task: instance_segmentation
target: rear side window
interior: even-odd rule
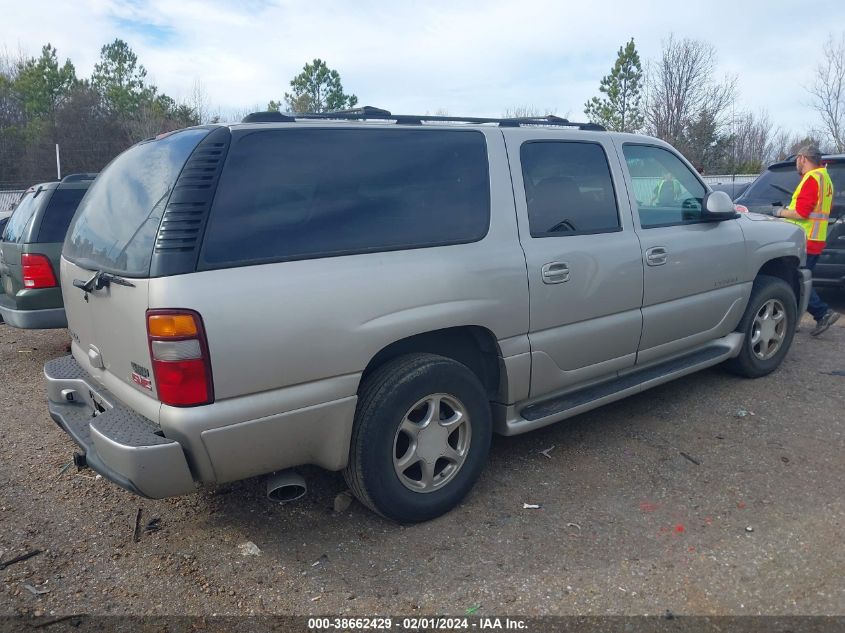
[[[155,238],[166,203],[183,166],[198,143],[209,133],[209,129],[188,129],[154,140],[139,143],[124,152],[108,165],[91,186],[69,228],[63,251],[64,256],[85,268],[104,270],[130,276],[144,276],[148,274]]]
[[[767,170],[760,175],[749,187],[741,197],[743,203],[756,205],[769,204],[784,206],[788,204],[801,178],[794,166],[785,166]]]
[[[55,191],[43,213],[36,241],[40,243],[56,243],[63,242],[69,225],[78,205],[87,189],[74,188],[60,189]]]
[[[485,138],[478,131],[321,129],[288,129],[250,132],[232,141],[210,216],[201,257],[201,268],[205,268],[465,243],[482,239],[488,231],[490,212],[489,178]]]
[[[9,219],[2,236],[3,241],[14,243],[21,242],[29,224],[37,210],[39,203],[44,199],[40,196],[50,196],[50,191],[43,191],[36,197],[33,192],[25,194]]]
[[[531,237],[535,238],[609,232],[621,230],[615,192],[607,159],[604,151],[600,145],[594,143],[572,142],[543,142],[527,142],[521,146],[521,158]]]

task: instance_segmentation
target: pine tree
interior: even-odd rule
[[[641,106],[643,73],[640,59],[633,38],[624,47],[620,47],[616,61],[610,74],[602,78],[599,90],[605,96],[594,97],[585,104],[585,114],[591,122],[601,124],[609,130],[625,132],[637,132],[642,128],[644,120]]]

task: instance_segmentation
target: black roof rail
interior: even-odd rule
[[[98,174],[96,173],[78,173],[74,174],[70,174],[61,179],[60,183],[68,183],[86,181],[90,180],[94,180]]]
[[[387,110],[370,106],[318,113],[308,113],[284,115],[277,112],[257,112],[246,116],[242,122],[293,122],[297,120],[362,120],[366,119],[394,121],[398,124],[420,125],[424,122],[438,122],[480,124],[497,124],[502,127],[539,126],[552,126],[569,127],[587,131],[607,131],[603,126],[589,122],[574,122],[557,116],[501,118],[445,116],[435,115],[415,115],[393,114]]]
[[[254,112],[247,115],[242,119],[241,123],[272,122],[293,122],[296,120],[291,116],[289,116],[277,111],[263,111],[261,112]]]

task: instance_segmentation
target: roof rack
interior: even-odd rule
[[[429,115],[406,115],[392,114],[390,111],[370,106],[322,113],[309,113],[285,115],[277,112],[258,112],[247,115],[242,122],[293,122],[297,120],[387,120],[406,125],[420,125],[424,122],[441,122],[475,124],[497,124],[501,127],[542,126],[554,126],[569,127],[587,131],[607,131],[603,126],[592,123],[575,122],[553,115],[541,117],[490,118],[482,117],[464,117]]]
[[[78,173],[74,174],[70,174],[62,178],[60,182],[65,183],[79,182],[83,181],[94,180],[98,174],[96,173]]]

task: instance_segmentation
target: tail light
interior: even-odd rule
[[[742,213],[748,213],[749,211],[747,207],[743,205],[739,204],[735,204],[734,206],[736,211]]]
[[[148,310],[147,315],[147,329],[152,363],[159,399],[163,404],[182,407],[203,405],[213,402],[213,386],[207,341],[200,314],[189,310]]]
[[[45,255],[39,254],[29,254],[25,253],[21,255],[22,274],[24,287],[32,289],[56,287],[58,285],[56,279],[52,266],[49,260]]]

